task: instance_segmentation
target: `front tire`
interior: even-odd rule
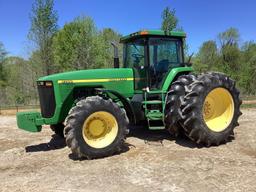
[[[89,159],[105,157],[110,156],[116,153],[120,152],[124,144],[124,141],[128,132],[128,125],[129,121],[126,115],[125,110],[121,109],[118,105],[110,100],[106,100],[98,96],[92,96],[78,102],[75,107],[71,109],[69,114],[66,119],[66,126],[64,132],[66,139],[67,146],[71,148],[72,152],[79,157],[85,157]]]

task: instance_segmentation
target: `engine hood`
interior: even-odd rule
[[[129,68],[117,68],[119,69],[113,68],[109,68],[111,69],[98,69],[84,70],[74,71],[62,73],[55,74],[39,78],[38,82],[39,81],[51,81],[55,82],[68,81],[73,81],[75,82],[80,80],[91,81],[89,80],[104,81],[109,81],[117,79],[128,78],[133,78],[133,70]]]

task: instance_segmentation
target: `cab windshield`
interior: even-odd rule
[[[134,41],[129,43],[125,44],[124,49],[124,66],[127,68],[132,68],[136,67],[145,66],[145,51],[146,49],[145,44],[146,40],[144,39],[138,39]]]
[[[181,40],[173,39],[161,38],[157,38],[151,37],[153,38],[149,38],[148,42],[149,48],[149,66],[154,67],[158,70],[163,70],[172,67],[180,66],[181,63],[183,63]],[[142,66],[146,66],[145,59],[147,49],[146,48],[146,39],[142,38],[144,39],[139,39],[135,40],[132,42],[126,43],[124,47],[124,65],[126,68],[130,68]]]
[[[174,68],[179,67],[183,65],[183,61],[182,40],[180,39],[167,38],[155,37],[151,37],[147,38],[142,38],[136,39],[131,42],[126,43],[124,46],[124,68],[133,68],[137,79],[140,79],[140,82],[138,82],[138,88],[148,86],[152,88],[160,88],[165,79],[168,71]]]

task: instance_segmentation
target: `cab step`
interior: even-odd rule
[[[146,116],[148,119],[149,120],[162,120],[163,118],[163,113],[161,111],[157,110],[149,110],[148,112],[147,110]]]
[[[143,101],[142,103],[145,105],[159,104],[163,104],[164,103],[160,100],[151,100],[147,101]]]
[[[148,119],[148,126],[150,130],[161,130],[165,129],[165,128],[164,124],[162,120],[153,120],[153,121]]]

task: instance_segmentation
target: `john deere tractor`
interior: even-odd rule
[[[113,43],[115,51],[114,62],[114,68],[108,69],[99,69],[75,71],[51,75],[40,78],[37,82],[41,108],[41,112],[25,112],[17,113],[17,123],[19,128],[33,132],[40,132],[43,124],[49,125],[56,134],[65,137],[67,145],[78,157],[95,158],[105,157],[119,152],[122,148],[129,130],[128,125],[146,124],[150,130],[168,129],[174,135],[184,134],[189,138],[199,144],[203,144],[207,146],[224,144],[234,136],[234,129],[238,124],[238,119],[241,114],[240,109],[241,101],[234,80],[221,73],[213,72],[195,75],[190,64],[184,62],[184,41],[186,34],[182,32],[169,32],[157,30],[146,30],[134,33],[124,37],[120,41],[123,45],[123,67],[119,67],[119,62],[117,46]]]

